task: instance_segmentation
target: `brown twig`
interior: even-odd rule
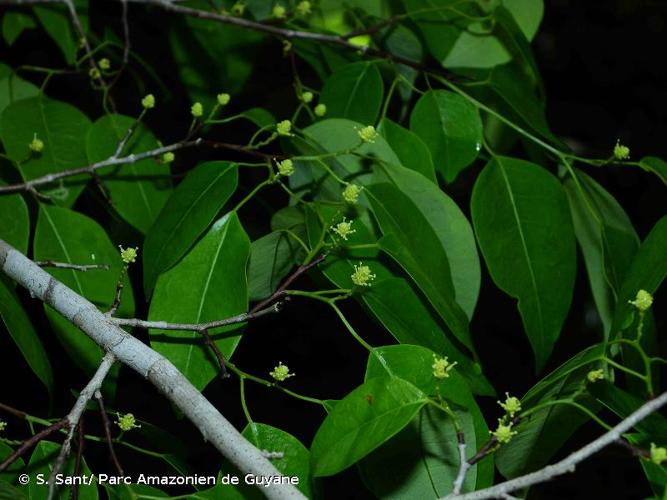
[[[80,418],[77,428],[78,434],[77,447],[77,451],[75,459],[74,477],[79,477],[80,474],[83,452],[85,444],[84,421],[83,417]],[[79,484],[76,480],[72,486],[70,494],[71,500],[77,500],[79,491]]]
[[[225,360],[223,355],[216,344],[210,336],[207,329],[205,329],[200,332],[204,338],[205,342],[213,352],[217,359],[220,367],[221,373],[221,378],[224,379],[229,378],[230,376],[226,368]]]
[[[122,293],[124,288],[124,280],[127,270],[128,266],[126,263],[122,268],[117,282],[114,296],[114,300],[107,314],[112,317],[117,311],[120,305],[122,297]]]
[[[0,403],[0,409],[12,414],[17,417],[23,420],[25,420],[27,416],[26,412],[21,411],[10,406],[2,403]]]
[[[57,422],[37,433],[27,440],[0,464],[0,472],[3,471],[30,449],[47,437],[63,428],[69,428],[69,421],[65,418]]]
[[[98,389],[95,394],[103,424],[105,437],[109,450],[110,458],[119,476],[124,476],[124,472],[122,467],[115,452],[111,431],[111,426],[101,392]]]
[[[274,302],[283,296],[285,291],[297,278],[325,260],[327,254],[324,253],[317,257],[307,264],[302,265],[280,285],[272,295],[260,302],[251,309],[250,314],[254,313],[264,308],[268,305]]]

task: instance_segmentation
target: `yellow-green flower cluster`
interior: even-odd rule
[[[286,11],[285,7],[280,4],[276,4],[273,8],[272,11],[273,17],[277,19],[283,19],[286,15]]]
[[[432,364],[433,376],[437,379],[441,380],[449,377],[449,373],[454,367],[458,363],[450,363],[447,356],[440,358],[434,355],[434,363]]]
[[[117,418],[116,423],[122,431],[128,431],[134,428],[138,428],[141,426],[136,424],[136,419],[132,413],[128,413],[124,415],[118,415],[118,420]]]
[[[326,105],[322,103],[320,103],[314,108],[314,112],[316,116],[321,117],[325,116],[327,109]]]
[[[613,150],[613,155],[615,159],[620,160],[627,160],[630,156],[630,149],[626,146],[619,143],[621,142],[617,140],[617,142]]]
[[[354,271],[351,276],[351,280],[356,286],[365,287],[370,287],[372,281],[377,277],[372,272],[369,266],[363,265],[360,261],[359,265],[354,265]]]
[[[645,290],[642,289],[638,291],[634,300],[629,301],[630,304],[637,308],[640,312],[644,312],[648,310],[651,306],[653,302],[653,298],[651,294]]]
[[[286,159],[278,162],[278,170],[280,175],[288,177],[292,175],[295,171],[292,160]]]
[[[307,91],[302,93],[300,99],[305,103],[310,103],[313,99],[314,96],[312,92]]]
[[[344,200],[349,204],[353,204],[357,203],[360,194],[363,188],[355,184],[348,184],[343,191],[342,195]]]
[[[203,105],[199,102],[195,102],[191,107],[191,113],[193,117],[198,118],[202,116],[204,111],[203,109]]]
[[[596,370],[592,370],[587,373],[587,379],[590,383],[594,383],[600,380],[604,380],[604,373],[603,369],[594,369]]]
[[[36,133],[35,133],[32,140],[29,144],[29,149],[35,153],[39,153],[43,151],[44,147],[44,142],[40,139],[38,138]]]
[[[297,14],[304,17],[309,15],[312,13],[311,4],[308,0],[303,0],[297,4],[296,9]]]
[[[521,404],[519,399],[515,397],[509,395],[509,393],[506,393],[506,399],[504,402],[498,401],[498,404],[505,410],[506,414],[513,418],[515,414],[521,411]]]
[[[658,447],[653,443],[651,443],[650,450],[650,459],[654,464],[660,465],[667,460],[667,450],[663,447]]]
[[[162,162],[165,163],[170,163],[174,161],[175,159],[175,155],[174,153],[170,151],[171,152],[167,152],[162,155]]]
[[[121,258],[125,264],[135,263],[138,253],[138,248],[133,248],[129,247],[124,249],[123,247],[119,245],[120,252]]]
[[[372,125],[368,125],[358,130],[358,134],[361,140],[366,143],[373,143],[377,137],[377,132]]]
[[[280,122],[276,125],[276,127],[277,133],[282,136],[287,136],[291,135],[291,129],[292,125],[290,120],[284,120]]]
[[[0,432],[4,431],[6,429],[7,423],[4,421],[0,420]]]
[[[347,240],[350,235],[356,232],[356,230],[352,228],[352,221],[347,221],[344,216],[343,220],[334,226],[330,228],[344,240]]]
[[[155,98],[153,94],[148,94],[142,99],[141,103],[144,109],[151,109],[155,107]]]
[[[98,61],[98,65],[100,69],[105,70],[109,70],[111,66],[110,60],[107,58],[103,58]]]
[[[497,429],[491,433],[496,439],[499,444],[506,444],[510,442],[513,436],[517,434],[517,431],[512,431],[512,423],[504,424],[500,418]]]
[[[224,106],[228,104],[229,103],[231,98],[229,94],[227,93],[221,93],[217,95],[217,101],[220,106]]]
[[[295,376],[295,374],[290,372],[289,367],[281,362],[274,368],[275,369],[268,374],[277,381],[281,382],[291,377]]]

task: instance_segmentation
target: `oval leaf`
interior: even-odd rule
[[[534,351],[538,370],[543,367],[557,339],[570,306],[575,276],[576,260],[574,233],[564,190],[555,178],[545,170],[531,163],[510,158],[496,157],[484,168],[474,187],[471,205],[474,226],[482,253],[494,282],[505,292],[519,300],[519,308],[526,333]]]
[[[191,171],[169,198],[146,236],[143,249],[144,281],[145,292],[149,296],[159,275],[177,263],[211,223],[235,190],[238,182],[238,173],[235,166],[226,162],[207,162],[201,164]]]
[[[378,377],[367,381],[339,401],[320,427],[314,438],[311,448],[311,457],[314,476],[330,476],[342,471],[378,447],[406,426],[427,401],[425,395],[413,385],[396,377]]]
[[[410,117],[410,127],[424,142],[431,152],[436,169],[442,174],[446,182],[452,182],[460,172],[464,168],[474,161],[480,151],[482,140],[482,123],[477,108],[467,100],[455,93],[443,90],[433,90],[424,94],[416,104]]]
[[[149,320],[185,323],[200,323],[223,319],[248,311],[247,281],[245,271],[250,249],[250,242],[235,212],[231,213],[218,220],[201,240],[183,259],[180,263],[159,277],[149,312]],[[198,389],[202,389],[221,371],[217,361],[206,345],[200,333],[187,331],[150,330],[151,346],[169,359]],[[232,355],[240,339],[239,325],[233,325],[208,331],[225,358]],[[184,293],[186,289],[197,293]]]

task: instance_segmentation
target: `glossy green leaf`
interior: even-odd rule
[[[500,472],[509,479],[542,468],[563,445],[566,441],[588,418],[582,411],[566,404],[560,404],[546,407],[533,413],[518,424],[515,429],[517,433],[508,444],[502,446],[496,454],[496,464]],[[604,345],[599,344],[590,347],[581,352],[542,379],[522,399],[522,408],[528,409],[544,402],[567,397],[579,390],[586,381],[586,375],[589,370],[600,368],[604,353]],[[598,408],[585,393],[576,401],[595,412]]]
[[[19,489],[0,479],[0,500],[26,500],[26,497],[23,492]]]
[[[199,165],[187,175],[170,196],[154,223],[147,233],[143,249],[144,277],[144,290],[149,296],[159,275],[169,269],[180,260],[215,218],[236,189],[239,175],[235,166],[226,162],[207,162]]]
[[[641,245],[627,272],[619,293],[617,305],[612,324],[612,335],[625,327],[628,319],[633,312],[633,306],[628,302],[635,298],[638,291],[642,289],[653,294],[659,287],[667,274],[667,216],[663,216],[655,225]]]
[[[95,269],[84,272],[72,270],[47,267],[47,271],[60,281],[104,311],[108,310],[114,300],[117,281],[121,270],[121,263],[118,248],[114,246],[105,232],[95,221],[84,215],[65,208],[41,205],[39,211],[33,245],[34,259],[45,261],[53,261],[74,264],[103,264],[111,266],[109,270]],[[45,305],[46,314],[58,338],[70,356],[85,373],[92,374],[96,370],[103,355],[103,350],[80,330],[49,307]],[[121,317],[131,316],[134,310],[134,299],[129,281],[126,276],[122,302],[117,314]],[[108,377],[109,385],[113,387],[113,377]]]
[[[384,49],[391,54],[399,57],[419,63],[423,60],[424,52],[420,38],[412,29],[403,24],[397,24],[388,27],[382,35],[381,43]],[[396,70],[402,77],[397,86],[399,94],[404,102],[408,102],[412,96],[414,90],[413,86],[415,81],[419,74],[419,71],[413,67],[398,63],[395,66]]]
[[[482,138],[482,122],[476,107],[460,95],[444,90],[433,90],[424,94],[415,105],[410,116],[410,127],[424,142],[430,150],[436,170],[441,173],[447,182],[453,182],[458,174],[476,158],[481,148]]]
[[[25,466],[24,460],[20,457],[0,473],[0,481],[4,481],[10,484],[19,485],[18,480],[19,474],[23,473]],[[14,449],[4,442],[0,441],[0,460],[3,461],[11,455],[14,451]]]
[[[84,166],[88,164],[85,148],[85,138],[90,127],[90,121],[85,115],[71,105],[41,96],[14,101],[5,108],[0,117],[0,132],[5,149],[10,159],[17,162],[22,175],[27,181],[47,174]],[[88,180],[87,176],[74,176],[53,185],[43,191],[57,203],[66,206],[72,205]],[[36,135],[45,144],[42,153],[32,153],[28,146]]]
[[[150,308],[149,319],[183,323],[201,323],[227,318],[247,311],[248,299],[246,269],[250,248],[250,242],[236,214],[232,212],[219,219],[178,265],[159,276]],[[182,331],[150,330],[151,346],[169,359],[200,391],[218,374],[220,369],[216,358],[205,344],[202,335],[196,332]],[[233,325],[208,331],[225,358],[232,355],[240,339],[239,325]],[[184,290],[195,290],[198,292],[185,294]]]
[[[171,186],[169,166],[152,159],[110,167],[97,171],[110,193],[111,204],[122,217],[141,232],[146,233],[160,212],[171,192]],[[86,149],[89,162],[93,163],[113,156],[120,141],[126,136],[128,129],[135,126],[135,131],[121,153],[122,156],[144,152],[159,147],[157,140],[145,126],[136,124],[134,119],[123,115],[105,115],[94,123],[90,129],[86,141]]]
[[[422,392],[410,383],[395,377],[378,377],[366,381],[338,402],[326,418],[315,435],[311,448],[311,461],[314,476],[330,476],[342,471],[381,445],[406,426],[426,403],[425,396]]]
[[[391,256],[412,278],[426,296],[459,341],[472,350],[472,343],[468,326],[468,318],[456,301],[454,287],[452,281],[449,262],[437,236],[423,216],[409,198],[393,185],[384,183],[368,186],[367,191],[375,215],[384,235],[379,242],[381,248]]]
[[[66,4],[49,4],[36,6],[32,9],[40,23],[62,52],[66,62],[69,66],[74,63],[79,49],[79,41],[81,36],[72,24],[70,13]],[[85,35],[88,25],[88,0],[72,0],[78,18]]]
[[[485,262],[494,281],[502,290],[517,299],[525,330],[534,352],[538,371],[544,366],[558,337],[571,303],[576,267],[576,257],[574,231],[564,190],[555,178],[545,170],[531,163],[511,158],[496,157],[484,168],[474,187],[471,204],[474,227]]]
[[[298,489],[308,498],[313,498],[310,470],[310,452],[299,440],[290,434],[277,428],[262,423],[250,423],[242,432],[243,436],[260,450],[266,450],[270,452],[280,452],[284,455],[280,458],[272,459],[271,463],[285,476],[295,476],[299,478]]]
[[[645,157],[640,160],[640,165],[643,169],[656,175],[667,185],[667,162],[666,162],[660,158],[654,157]]]
[[[443,496],[449,493],[459,468],[459,459],[456,432],[450,418],[440,410],[427,407],[400,433],[361,462],[360,467],[364,482],[379,498],[427,498]],[[378,348],[369,356],[365,379],[382,376],[393,375],[408,381],[427,394],[434,395],[439,392],[454,408],[463,427],[468,448],[467,452],[470,457],[488,440],[488,427],[465,381],[458,373],[458,367],[450,372],[450,377],[437,383],[431,371],[435,353],[423,347],[410,345],[399,345]],[[490,485],[493,480],[493,460],[485,460],[471,468],[466,478],[465,490],[479,489]]]
[[[10,335],[32,371],[44,385],[51,396],[53,391],[53,374],[47,353],[28,316],[15,293],[4,281],[0,279],[0,317]]]
[[[624,275],[639,246],[639,239],[626,213],[610,193],[583,172],[576,171],[578,184],[569,177],[564,184],[570,206],[576,237],[581,248],[594,300],[603,325],[604,334],[608,335],[611,325],[617,295]]]
[[[333,118],[346,118],[367,125],[374,125],[382,105],[383,93],[383,82],[376,64],[368,62],[357,62],[345,66],[335,72],[325,81],[319,101],[327,105],[327,116]]]
[[[23,489],[31,500],[45,500],[48,496],[49,485],[45,483],[50,474],[61,448],[61,444],[48,441],[41,441],[35,446],[25,472],[30,474],[31,480]],[[93,483],[87,485],[81,484],[78,489],[78,498],[82,500],[98,500],[97,480],[93,478]],[[70,454],[61,470],[62,475],[69,477],[74,476],[75,464],[75,456]],[[70,496],[70,487],[62,485],[58,487],[55,498],[62,500],[68,500]],[[90,477],[92,473],[83,457],[79,474]],[[42,474],[44,483],[39,485],[35,478],[38,474]]]
[[[37,24],[34,18],[29,13],[20,11],[9,11],[4,14],[2,20],[2,31],[3,37],[7,44],[11,46],[13,44],[23,31],[35,28]]]
[[[0,218],[0,239],[4,240],[22,253],[27,255],[30,226],[28,208],[21,194],[14,195],[4,195],[0,196],[0,214],[3,214]],[[0,185],[4,184],[0,180]]]
[[[435,170],[430,152],[422,140],[415,134],[389,119],[385,118],[381,123],[380,128],[380,132],[397,156],[403,166],[420,173],[436,184]]]
[[[248,289],[250,301],[256,301],[268,297],[279,285],[281,281],[295,264],[296,256],[302,249],[287,232],[277,231],[268,234],[252,242],[248,270]]]

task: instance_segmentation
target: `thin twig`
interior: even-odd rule
[[[197,332],[245,322],[262,316],[266,314],[278,312],[281,304],[275,304],[260,310],[240,314],[229,318],[205,323],[172,323],[164,321],[149,321],[136,318],[126,319],[128,318],[108,318],[114,323],[118,326],[124,326],[148,329],[152,328],[164,330],[184,330]]]
[[[204,338],[205,342],[213,352],[217,359],[220,367],[221,373],[221,378],[224,379],[229,378],[230,376],[226,368],[225,360],[223,355],[216,344],[210,336],[207,330],[205,329],[200,332]]]
[[[105,436],[109,450],[110,458],[119,476],[124,476],[124,472],[115,452],[113,444],[113,439],[111,433],[111,425],[105,407],[104,401],[101,393],[98,389],[94,395],[98,404],[103,424]]]
[[[24,412],[20,410],[14,408],[8,405],[1,403],[0,404],[0,409],[1,409],[23,420],[25,420],[27,416],[28,415]]]
[[[94,270],[98,269],[105,270],[109,270],[111,265],[105,264],[86,264],[82,265],[78,264],[73,264],[48,260],[44,261],[35,261],[36,264],[41,267],[51,267],[55,268],[75,270],[85,272],[89,270]]]
[[[324,261],[327,255],[324,253],[314,259],[309,263],[298,267],[296,271],[283,282],[273,294],[253,307],[249,313],[252,314],[261,310],[270,304],[274,302],[283,296],[285,291],[297,278],[323,261]]]
[[[112,316],[116,313],[119,307],[121,302],[124,285],[124,280],[127,270],[127,263],[122,268],[117,281],[116,286],[114,297],[114,300],[107,314],[107,315]]]
[[[461,495],[452,494],[442,498],[464,500],[482,500],[492,498],[500,498],[514,491],[529,487],[533,485],[548,481],[563,474],[573,472],[578,464],[609,445],[622,439],[622,435],[651,414],[657,411],[667,403],[667,391],[647,402],[607,432],[587,445],[555,464],[547,466],[537,471],[509,480],[488,488]]]
[[[463,432],[459,431],[457,435],[458,446],[460,463],[459,470],[456,478],[453,484],[452,494],[456,495],[460,493],[468,470],[471,466],[466,459],[466,449],[465,436]]]
[[[69,426],[69,422],[66,418],[57,422],[37,433],[27,440],[0,464],[0,472],[3,471],[30,449],[42,440],[61,429]]]
[[[79,477],[80,475],[81,465],[85,443],[84,422],[83,416],[79,421],[77,428],[78,432],[77,451],[75,460],[74,477]],[[79,484],[76,480],[72,486],[70,494],[71,500],[77,500],[79,491]]]
[[[52,500],[56,492],[56,477],[61,471],[70,452],[74,432],[88,403],[93,397],[96,391],[100,389],[106,376],[117,359],[111,352],[107,352],[103,358],[97,370],[87,385],[81,392],[75,404],[70,412],[65,419],[69,430],[58,456],[53,465],[48,482],[49,486],[48,495],[48,500]]]

